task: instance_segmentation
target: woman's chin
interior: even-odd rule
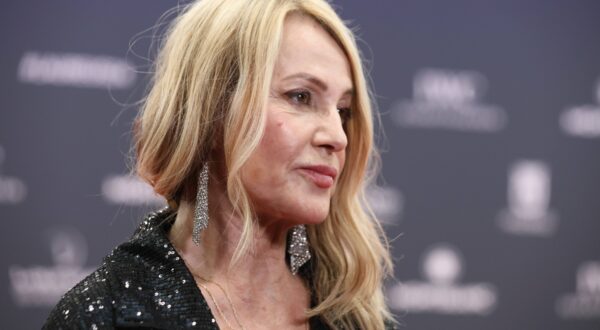
[[[322,223],[325,222],[329,213],[329,209],[328,208],[325,210],[321,210],[309,213],[298,219],[298,223],[300,224],[311,225],[317,225]]]

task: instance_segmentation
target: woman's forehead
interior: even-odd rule
[[[278,80],[287,79],[291,77],[310,77],[325,84],[329,87],[345,91],[352,90],[353,86],[350,65],[346,55],[332,36],[317,22],[309,16],[297,14],[291,14],[285,19],[281,44],[274,70],[274,78]]]

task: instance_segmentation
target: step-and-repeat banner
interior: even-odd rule
[[[338,1],[333,4],[357,30],[374,84],[377,106],[382,118],[383,173],[378,185],[370,188],[369,195],[392,241],[396,277],[385,286],[390,306],[407,329],[546,329],[600,329],[600,3],[596,1],[479,1],[466,0]],[[3,228],[0,232],[0,305],[3,329],[38,329],[61,294],[96,267],[103,256],[132,233],[143,214],[163,204],[144,183],[129,174],[131,125],[148,79],[150,48],[157,19],[176,3],[164,0],[96,1],[7,1],[0,5],[0,35],[2,40],[0,118],[0,216]]]

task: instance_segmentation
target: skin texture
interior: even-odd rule
[[[324,221],[329,211],[331,197],[335,190],[336,182],[344,166],[347,140],[343,125],[352,102],[352,81],[349,63],[344,53],[326,31],[311,18],[297,14],[286,17],[281,47],[274,71],[267,108],[266,126],[261,142],[242,170],[242,180],[258,215],[252,248],[249,254],[233,266],[229,265],[242,232],[243,224],[227,198],[224,167],[218,157],[219,151],[215,149],[209,184],[209,227],[202,232],[200,247],[192,243],[193,204],[182,201],[169,237],[196,279],[220,327],[226,329],[225,317],[236,328],[234,309],[245,329],[306,329],[307,319],[303,312],[311,305],[309,291],[301,277],[292,275],[286,263],[286,234],[291,227],[298,224],[317,224]],[[326,166],[319,168],[306,168],[314,165]]]
[[[274,72],[267,109],[266,125],[263,139],[244,168],[242,178],[252,200],[259,218],[264,222],[281,222],[313,224],[323,221],[329,212],[330,198],[335,190],[335,183],[329,187],[318,186],[312,178],[314,173],[306,170],[305,166],[318,165],[330,166],[339,174],[344,165],[347,140],[342,124],[343,119],[338,109],[350,108],[352,83],[349,65],[343,52],[329,35],[311,18],[294,17],[287,22],[282,45]],[[317,184],[323,178],[317,176]]]

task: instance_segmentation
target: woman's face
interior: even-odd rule
[[[266,126],[261,142],[242,170],[242,179],[260,219],[268,221],[285,220],[293,224],[302,223],[308,224],[322,222],[329,212],[330,200],[344,165],[347,140],[343,125],[350,113],[353,86],[349,64],[345,54],[332,37],[317,23],[311,18],[297,14],[292,14],[286,18],[280,51],[274,70],[266,112]]]

